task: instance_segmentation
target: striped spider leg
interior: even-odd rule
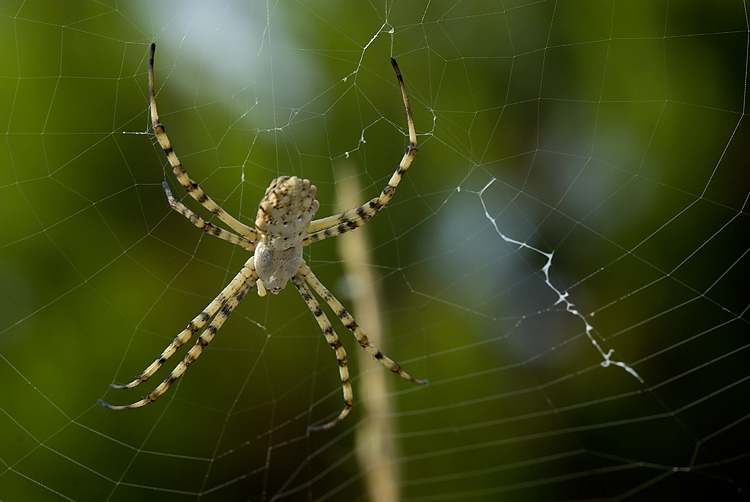
[[[131,404],[118,406],[109,404],[100,399],[99,404],[113,410],[122,410],[142,407],[159,398],[187,369],[201,354],[207,345],[211,342],[218,331],[232,312],[238,305],[257,280],[257,275],[254,268],[253,257],[251,257],[242,269],[217,297],[195,318],[188,325],[173,341],[152,364],[130,383],[123,385],[110,384],[112,388],[120,390],[130,389],[149,379],[171,356],[198,331],[202,329],[210,318],[215,317],[207,328],[202,332],[195,344],[165,380],[144,398]]]
[[[426,380],[415,379],[402,370],[400,366],[370,343],[365,333],[341,304],[312,273],[302,257],[302,249],[311,243],[356,229],[364,224],[390,201],[397,186],[416,154],[416,135],[402,77],[395,59],[391,60],[399,82],[407,115],[410,144],[400,164],[381,194],[364,205],[327,218],[312,220],[320,204],[315,198],[318,189],[307,180],[283,175],[274,179],[260,202],[254,228],[245,225],[227,213],[217,204],[189,177],[175,153],[159,119],[156,106],[153,71],[155,44],[151,44],[149,76],[150,107],[154,132],[178,180],[188,193],[232,230],[225,230],[205,220],[174,198],[165,181],[163,187],[171,208],[186,217],[194,225],[205,232],[254,252],[240,271],[216,298],[180,332],[155,361],[130,383],[123,385],[110,384],[113,389],[131,389],[148,380],[183,345],[196,333],[201,332],[194,345],[163,382],[141,400],[127,405],[112,405],[99,400],[102,406],[115,410],[139,408],[156,400],[175,382],[200,355],[247,293],[256,285],[262,297],[269,291],[277,295],[291,280],[315,317],[329,345],[334,349],[338,362],[346,406],[336,419],[321,426],[309,427],[309,431],[328,429],[339,423],[349,412],[353,404],[353,394],[349,378],[346,355],[338,337],[307,284],[327,303],[348,330],[352,332],[360,345],[385,367],[415,384],[427,384]]]
[[[144,398],[129,405],[118,406],[109,404],[100,399],[99,404],[110,409],[121,410],[141,407],[157,399],[184,373],[189,365],[196,360],[249,290],[254,286],[258,279],[254,264],[254,257],[250,257],[236,276],[214,300],[179,334],[154,362],[135,379],[128,384],[122,385],[110,384],[113,389],[123,390],[133,388],[149,379],[172,355],[210,320],[214,318],[207,328],[203,331],[194,345],[165,380]],[[237,233],[230,232],[206,221],[174,198],[167,183],[163,182],[163,188],[172,209],[184,215],[197,227],[210,234],[252,251],[257,245],[260,236],[256,230],[243,224],[227,213],[206,194],[186,173],[172,147],[164,127],[160,122],[156,104],[153,66],[154,62],[155,44],[151,44],[148,75],[149,79],[150,109],[153,129],[159,143],[166,155],[176,177],[189,194]]]
[[[365,224],[390,201],[403,176],[411,164],[418,151],[416,133],[412,115],[407,96],[403,79],[395,58],[391,58],[391,63],[396,73],[406,111],[409,140],[409,145],[398,167],[379,196],[372,199],[363,205],[332,216],[313,221],[308,229],[308,234],[302,244],[306,246],[318,241],[339,235],[355,229]]]
[[[337,418],[321,426],[310,426],[307,430],[315,431],[328,429],[336,425],[347,416],[353,405],[353,393],[348,373],[346,352],[342,346],[339,339],[327,317],[305,283],[306,280],[310,284],[318,295],[327,303],[344,325],[348,329],[354,334],[359,344],[384,366],[403,378],[420,385],[428,384],[427,380],[415,379],[403,370],[400,365],[386,356],[370,342],[367,336],[354,319],[342,305],[315,276],[304,262],[299,272],[291,280],[300,293],[322,329],[327,341],[335,352],[338,361],[343,388],[345,406]]]

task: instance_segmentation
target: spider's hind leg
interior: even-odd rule
[[[312,221],[308,229],[308,233],[303,242],[304,247],[314,242],[336,236],[353,230],[365,224],[390,201],[394,194],[398,185],[409,167],[418,151],[416,133],[412,115],[402,75],[395,59],[391,57],[391,62],[395,71],[401,92],[407,117],[409,144],[401,161],[385,187],[379,195],[361,206],[354,208],[339,214]]]
[[[163,182],[162,186],[172,209],[186,217],[193,225],[207,233],[242,247],[249,251],[254,251],[258,241],[250,240],[243,236],[235,234],[216,226],[211,223],[206,221],[188,208],[180,201],[174,198],[167,182]]]
[[[255,229],[247,226],[230,215],[208,196],[195,181],[190,178],[182,165],[173,149],[164,127],[160,121],[157,109],[154,82],[154,63],[155,45],[153,42],[150,46],[149,77],[150,111],[154,133],[170,164],[177,179],[191,196],[236,232],[250,241],[259,240],[259,234]]]

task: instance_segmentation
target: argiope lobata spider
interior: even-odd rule
[[[224,211],[188,176],[174,152],[158,116],[155,98],[153,69],[155,44],[150,47],[149,72],[150,108],[154,132],[170,163],[177,179],[191,196],[232,229],[234,233],[206,221],[173,197],[166,181],[163,187],[172,208],[186,217],[197,227],[210,234],[254,252],[237,275],[212,302],[179,333],[161,355],[133,381],[124,385],[110,384],[114,389],[130,389],[146,381],[184,344],[213,318],[184,357],[167,378],[143,399],[128,405],[118,406],[99,401],[102,406],[115,410],[138,408],[155,401],[175,382],[200,355],[232,312],[253,286],[257,286],[259,295],[265,296],[267,289],[277,295],[290,279],[312,312],[337,358],[342,383],[345,406],[337,418],[321,426],[309,427],[309,430],[323,430],[333,427],[346,417],[353,405],[353,393],[349,378],[346,353],[328,318],[311,292],[307,284],[329,305],[347,329],[353,333],[360,345],[384,366],[412,383],[427,384],[426,380],[414,379],[395,362],[370,343],[365,333],[342,305],[314,275],[302,257],[302,248],[315,242],[342,234],[362,226],[390,201],[401,179],[417,153],[416,134],[402,76],[395,59],[390,58],[401,90],[407,117],[410,144],[398,167],[381,194],[363,205],[336,215],[311,221],[320,204],[315,198],[317,189],[309,180],[286,176],[274,179],[260,202],[254,228],[248,227]]]

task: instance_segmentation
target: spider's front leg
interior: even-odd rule
[[[307,265],[303,263],[299,273],[312,287],[319,296],[330,306],[347,329],[351,331],[355,336],[360,346],[368,352],[385,367],[389,369],[403,378],[417,384],[422,385],[428,384],[428,380],[417,379],[411,376],[402,369],[400,365],[384,354],[370,342],[366,334],[359,326],[351,315],[343,306],[318,279],[312,272]]]
[[[343,420],[349,413],[353,405],[353,392],[349,377],[346,352],[341,343],[330,322],[317,301],[314,297],[305,283],[302,275],[298,273],[292,279],[293,283],[306,303],[308,307],[315,317],[329,345],[335,352],[338,363],[342,385],[345,406],[337,418],[330,422],[321,426],[313,426],[307,428],[312,431],[326,430],[334,426]]]
[[[384,354],[370,342],[367,336],[348,312],[317,278],[303,261],[299,271],[291,280],[300,293],[322,330],[328,343],[335,352],[338,362],[343,389],[345,407],[336,419],[322,426],[308,427],[309,431],[315,431],[328,429],[336,425],[348,415],[353,405],[353,394],[348,371],[346,353],[330,322],[305,282],[310,284],[317,294],[330,306],[347,329],[353,333],[362,347],[384,366],[403,378],[420,385],[426,385],[428,381],[414,378],[404,371],[400,365]]]
[[[190,323],[186,329],[182,331],[154,362],[133,381],[125,385],[111,385],[112,388],[123,390],[132,388],[149,379],[176,351],[179,347],[185,343],[215,315],[214,319],[201,334],[194,345],[166,379],[144,398],[131,404],[118,406],[109,404],[100,399],[99,404],[109,409],[120,410],[139,408],[156,400],[174,383],[201,354],[204,349],[212,340],[225,321],[257,281],[253,257],[252,256],[241,270],[224,290],[207,306],[205,310]]]

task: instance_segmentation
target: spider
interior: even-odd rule
[[[316,277],[305,262],[302,255],[303,248],[315,242],[354,230],[366,223],[391,200],[397,186],[417,153],[416,133],[403,79],[395,59],[391,58],[405,106],[410,143],[398,167],[379,196],[360,206],[333,216],[312,220],[320,204],[315,198],[318,189],[307,180],[292,176],[280,176],[272,181],[260,203],[254,228],[248,227],[227,213],[217,204],[188,176],[173,149],[157,113],[154,85],[154,62],[155,44],[151,44],[149,66],[150,109],[154,133],[164,151],[177,179],[190,195],[235,232],[225,230],[205,220],[174,198],[166,181],[163,187],[171,208],[180,213],[205,232],[254,252],[239,272],[217,297],[177,335],[156,360],[133,381],[124,385],[110,384],[113,389],[131,389],[146,381],[184,344],[196,333],[203,330],[194,345],[172,371],[169,376],[144,398],[129,405],[111,405],[99,399],[99,404],[113,410],[124,410],[142,407],[158,399],[187,369],[200,355],[247,293],[256,285],[259,296],[265,296],[268,291],[276,295],[291,281],[315,317],[337,359],[343,388],[344,408],[335,419],[323,425],[307,427],[313,431],[329,429],[343,420],[353,407],[353,393],[349,377],[346,353],[330,322],[308,285],[327,303],[346,328],[353,333],[360,345],[385,367],[416,384],[426,384],[427,380],[414,379],[396,363],[371,344],[367,336],[344,307]]]

